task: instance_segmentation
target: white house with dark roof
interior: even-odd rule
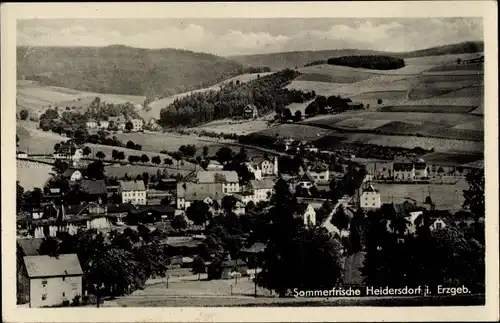
[[[77,254],[62,254],[56,257],[52,257],[47,255],[39,256],[23,256],[24,263],[23,274],[19,276],[19,282],[18,295],[21,303],[29,303],[29,307],[36,308],[59,305],[66,301],[72,302],[74,298],[82,296],[82,283],[83,273]]]
[[[245,107],[244,112],[244,117],[249,119],[252,118],[258,118],[258,110],[256,106],[252,104],[249,104]]]
[[[254,176],[256,180],[259,180],[266,176],[277,176],[279,172],[278,163],[278,158],[276,155],[273,159],[262,157],[255,157],[250,161],[246,163],[247,168]]]
[[[319,163],[314,165],[307,171],[312,178],[314,179],[315,183],[328,183],[329,181],[330,174],[328,166]]]
[[[236,171],[226,171],[222,170],[208,171],[200,170],[189,175],[184,178],[183,182],[189,182],[201,184],[219,183],[222,184],[222,189],[224,194],[230,194],[235,193],[240,191],[239,180],[238,175]]]
[[[370,183],[363,189],[359,199],[359,204],[360,208],[367,210],[372,210],[379,209],[381,206],[381,196],[378,190],[375,189],[371,183]]]
[[[130,203],[136,205],[147,205],[146,189],[143,180],[136,180],[134,181],[119,181],[119,192],[122,198],[122,203]]]

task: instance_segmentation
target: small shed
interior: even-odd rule
[[[252,118],[258,118],[258,110],[256,106],[252,104],[250,104],[246,106],[244,110],[244,117],[249,119]]]
[[[229,260],[222,262],[220,269],[220,278],[223,279],[228,279],[232,278],[231,275],[232,272],[237,272],[244,276],[248,275],[248,266],[246,262],[240,259],[236,259],[238,260]]]

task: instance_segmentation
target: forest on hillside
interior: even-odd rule
[[[316,93],[285,89],[283,88],[300,74],[296,71],[288,69],[276,73],[260,77],[252,81],[246,83],[232,82],[224,86],[218,91],[210,91],[194,93],[176,100],[170,105],[162,109],[160,116],[160,122],[164,127],[181,126],[191,126],[219,119],[228,118],[239,117],[243,116],[244,108],[249,104],[254,104],[256,107],[260,116],[268,113],[272,111],[282,112],[285,106],[295,102],[304,102],[313,98]]]
[[[269,72],[270,68],[262,67],[245,67],[238,63],[224,58],[209,54],[175,49],[144,49],[121,46],[110,46],[102,48],[88,47],[17,47],[17,74],[24,79],[38,81],[41,85],[52,86],[59,86],[84,91],[94,92],[146,96],[148,101],[192,90],[211,86],[229,78],[246,73],[260,73]]]
[[[401,68],[405,66],[405,62],[404,59],[395,57],[379,55],[366,55],[364,56],[347,56],[337,57],[331,58],[327,60],[327,64],[334,65],[346,66],[350,67],[380,70],[388,70]]]

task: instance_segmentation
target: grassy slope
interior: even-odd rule
[[[437,56],[449,54],[474,53],[484,51],[484,46],[483,42],[467,42],[435,47],[416,51],[400,53],[367,50],[347,49],[328,50],[318,51],[304,51],[280,53],[253,55],[231,56],[228,58],[246,65],[267,66],[274,69],[301,67],[310,62],[327,59],[333,57],[353,55],[384,55],[395,56],[405,58],[409,58],[427,56]]]
[[[236,75],[241,68],[241,64],[213,55],[173,49],[143,49],[120,46],[97,47],[17,47],[17,74],[27,77],[34,75],[43,75],[40,80],[45,85],[51,85],[62,86],[83,91],[106,93],[115,93],[153,97],[162,97],[201,87],[208,83],[216,83],[226,78]]]

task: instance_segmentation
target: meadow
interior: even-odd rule
[[[70,108],[74,106],[78,109],[86,109],[96,97],[100,97],[103,102],[118,104],[122,104],[128,102],[136,104],[144,104],[145,96],[139,96],[90,92],[80,91],[62,87],[41,85],[34,81],[17,81],[17,89],[16,96],[18,103],[18,110],[27,109],[30,111],[43,113],[43,111],[50,107],[58,107],[63,110],[67,105]]]
[[[214,155],[221,147],[228,147],[237,152],[242,148],[237,145],[233,145],[230,143],[219,143],[215,140],[203,140],[194,135],[192,136],[182,136],[163,133],[119,133],[115,136],[120,140],[125,143],[130,140],[137,144],[142,145],[143,150],[150,151],[159,152],[163,150],[166,150],[170,152],[176,151],[183,145],[195,145],[197,149],[196,156],[202,155],[203,146],[208,146],[208,155]],[[252,149],[247,149],[247,155],[262,155],[262,152]]]
[[[43,188],[44,185],[51,176],[52,171],[52,167],[49,165],[38,163],[21,160],[16,160],[16,179],[25,190],[32,190],[35,188]]]

